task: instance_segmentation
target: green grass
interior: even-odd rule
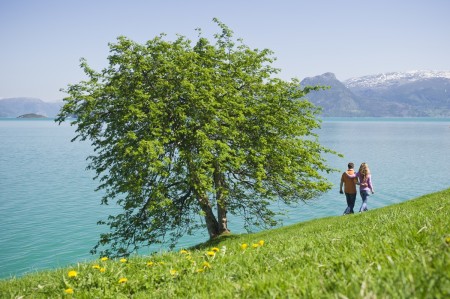
[[[67,268],[30,274],[23,277],[0,281],[0,298],[222,298],[450,298],[450,189],[360,214],[324,218],[254,234],[225,236],[214,242],[199,245],[184,252],[161,253],[146,257],[140,256],[131,258],[125,262],[111,260],[80,264]],[[76,271],[76,277],[69,277],[69,271]],[[73,295],[65,294],[68,289],[73,290]],[[246,249],[241,248],[244,243],[249,245]],[[119,282],[124,277],[127,282]]]

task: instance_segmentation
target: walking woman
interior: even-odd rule
[[[367,163],[362,163],[360,166],[359,170],[356,174],[350,175],[347,172],[346,174],[349,178],[353,178],[357,177],[359,181],[360,189],[360,193],[362,200],[362,204],[359,210],[359,212],[361,212],[368,211],[367,204],[368,197],[370,191],[373,195],[374,194],[374,190],[372,182],[370,170]]]
[[[357,174],[355,175],[358,177],[360,186],[360,193],[362,200],[362,204],[359,210],[359,212],[361,212],[368,211],[367,204],[367,200],[369,195],[369,191],[373,194],[374,194],[374,190],[372,182],[370,170],[367,164],[368,163],[362,163]]]

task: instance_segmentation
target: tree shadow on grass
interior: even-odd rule
[[[199,250],[208,249],[212,247],[216,247],[219,244],[227,240],[231,240],[239,238],[242,235],[238,234],[234,234],[228,233],[227,234],[223,234],[213,239],[211,239],[207,241],[193,246],[188,249],[195,250]]]

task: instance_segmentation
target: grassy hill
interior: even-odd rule
[[[359,214],[324,218],[254,234],[230,235],[211,243],[204,244],[178,252],[159,253],[151,256],[139,256],[124,260],[100,259],[92,263],[78,264],[68,268],[36,273],[22,277],[0,281],[0,298],[58,298],[62,297],[85,298],[450,298],[450,189],[405,202]]]

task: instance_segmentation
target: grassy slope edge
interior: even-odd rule
[[[0,281],[0,298],[57,298],[61,297],[88,298],[315,298],[450,298],[450,292],[450,188],[398,204],[355,215],[322,218],[260,233],[226,236],[213,243],[204,244],[179,252],[159,253],[148,257],[140,256],[120,261],[107,260],[75,265],[69,268],[42,272]]]

